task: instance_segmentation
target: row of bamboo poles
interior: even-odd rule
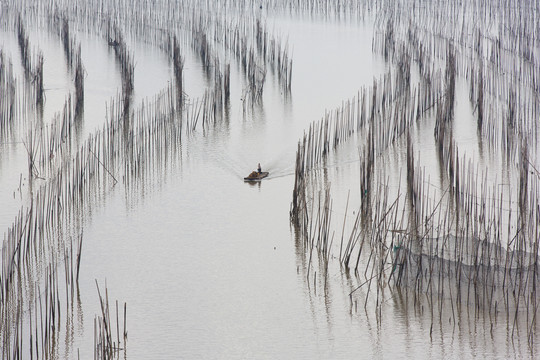
[[[73,72],[75,93],[67,96],[63,110],[56,114],[49,125],[38,122],[34,125],[25,125],[24,144],[27,152],[30,205],[22,208],[20,213],[6,233],[2,249],[1,301],[2,321],[0,332],[2,339],[3,358],[20,358],[23,353],[37,358],[52,357],[57,354],[63,320],[72,325],[74,309],[78,309],[78,284],[83,238],[81,225],[93,206],[120,181],[127,191],[136,190],[140,184],[159,176],[181,156],[182,137],[193,133],[199,129],[209,129],[221,119],[230,94],[230,65],[220,66],[218,56],[213,59],[214,66],[211,86],[202,97],[188,101],[183,89],[183,59],[180,42],[176,36],[170,34],[159,46],[169,55],[174,72],[175,81],[152,99],[146,99],[136,109],[132,103],[134,67],[131,53],[116,20],[105,22],[103,39],[112,47],[121,72],[122,87],[117,97],[112,99],[107,107],[107,120],[101,129],[82,141],[77,137],[77,128],[80,124],[84,99],[84,69],[79,46],[67,15],[55,13],[48,28],[62,41],[68,69]],[[98,290],[103,313],[95,319],[94,358],[116,358],[126,349],[125,310],[124,304],[124,336],[114,339],[107,295],[103,298]],[[12,103],[25,105],[25,100],[17,97],[16,78],[1,55],[2,88],[15,87]],[[9,115],[10,102],[5,101],[3,107],[3,114]],[[72,338],[74,333],[66,330],[65,335]],[[65,291],[66,297],[59,296]]]
[[[301,247],[306,254],[308,284],[314,269],[326,277],[331,259],[337,259],[344,272],[354,271],[360,284],[351,291],[351,303],[374,304],[379,311],[388,299],[388,287],[411,297],[416,307],[425,299],[431,318],[431,332],[435,323],[448,321],[459,327],[459,315],[463,310],[489,322],[492,330],[501,315],[506,322],[509,335],[514,339],[524,327],[529,345],[535,340],[538,303],[539,197],[540,174],[536,171],[538,124],[538,60],[533,49],[538,48],[538,37],[533,27],[538,23],[532,16],[538,9],[538,4],[513,5],[507,1],[496,2],[476,1],[471,4],[452,2],[429,7],[403,1],[392,3],[380,1],[375,5],[384,7],[377,15],[373,50],[393,65],[389,73],[319,121],[312,124],[298,143],[293,194],[290,215]],[[329,184],[319,174],[329,166],[329,153],[339,151],[338,144],[348,139],[359,143],[360,195],[354,217],[350,218],[347,211],[351,206],[348,196],[344,219],[328,223],[342,210],[336,210]],[[495,178],[472,159],[462,154],[454,137],[456,84],[463,79],[469,84],[469,100],[477,122],[479,149],[485,142],[491,151],[504,154],[503,170],[512,175]],[[440,175],[432,177],[420,161],[414,143],[415,125],[425,124],[433,121],[433,134]],[[383,160],[392,146],[406,147],[406,174],[392,172],[400,181],[390,180]],[[499,24],[496,34],[480,27],[471,13]],[[523,22],[516,23],[507,13],[523,15]],[[500,187],[499,181],[509,181],[511,186]]]
[[[71,33],[68,18],[57,15],[54,20],[58,20],[57,28],[63,45],[67,66],[72,73],[75,91],[74,98],[75,96],[75,107],[74,105],[75,118],[80,118],[83,112],[84,98],[84,83],[85,71],[82,63],[81,52],[81,46]]]
[[[23,67],[26,81],[30,84],[32,84],[32,94],[36,106],[42,105],[44,99],[43,76],[43,55],[39,50],[36,54],[31,50],[28,37],[26,33],[25,26],[22,19],[19,14],[19,18],[17,26],[17,35],[20,53],[21,62]]]
[[[35,334],[36,325],[28,327],[14,304],[24,303],[25,295],[16,291],[34,269],[38,256],[52,257],[50,249],[59,239],[51,236],[70,221],[77,221],[92,198],[121,181],[129,187],[166,167],[171,158],[179,155],[182,135],[214,124],[228,95],[229,65],[221,65],[222,51],[234,55],[246,79],[244,97],[254,104],[261,100],[268,67],[274,68],[285,89],[290,88],[292,65],[285,42],[271,36],[259,14],[264,11],[315,15],[338,20],[373,16],[378,30],[373,43],[373,50],[394,64],[393,70],[309,128],[298,147],[291,217],[310,257],[319,249],[324,267],[322,273],[327,273],[333,249],[339,243],[339,264],[363,274],[368,291],[365,297],[366,305],[374,288],[377,307],[381,304],[386,283],[404,289],[417,299],[420,294],[429,294],[432,314],[449,300],[452,308],[472,303],[476,312],[497,316],[502,308],[513,329],[526,308],[527,332],[532,339],[536,316],[537,200],[537,177],[532,164],[535,160],[538,89],[534,4],[513,7],[512,1],[496,1],[450,2],[429,8],[419,1],[281,1],[266,1],[262,9],[247,1],[211,2],[183,1],[172,11],[171,2],[138,1],[114,3],[95,0],[83,3],[55,1],[78,30],[98,33],[109,41],[121,66],[123,90],[110,104],[104,128],[73,149],[64,144],[70,138],[73,115],[71,99],[67,99],[60,126],[28,131],[26,141],[30,179],[49,173],[46,185],[37,185],[36,200],[15,222],[2,250],[3,309],[12,316],[3,323],[2,337],[7,356],[16,357],[21,350],[26,328]],[[487,177],[472,161],[460,156],[452,134],[453,110],[456,82],[460,77],[469,80],[471,102],[476,108],[480,137],[493,147],[500,146],[510,161],[509,169],[519,172],[519,193],[488,186]],[[318,190],[314,175],[327,165],[329,154],[354,135],[360,138],[361,192],[357,214],[346,234],[347,217],[340,221],[341,241],[332,235],[333,203],[329,186]],[[134,110],[130,95],[133,90],[133,58],[124,37],[127,33],[168,49],[174,71],[175,84]],[[412,139],[413,125],[435,118],[434,133],[443,181],[441,188],[435,191],[424,169],[417,163]],[[202,98],[187,102],[183,89],[183,62],[180,45],[193,46],[208,71],[214,65],[211,88]],[[390,191],[390,184],[382,172],[381,156],[393,145],[407,143],[406,190]],[[36,356],[46,354],[52,346],[48,339],[59,313],[57,271],[53,265],[47,277],[46,307],[41,345],[30,348]],[[1,98],[2,120],[8,124],[16,117],[18,99],[8,64],[0,67],[0,83],[8,96]],[[20,49],[32,80],[39,74],[40,61],[29,61],[30,50],[22,21],[16,23]],[[52,5],[25,8],[25,20],[33,24],[51,21]],[[111,344],[110,320],[100,321],[96,344]],[[501,21],[495,32],[488,32],[465,20],[479,16],[488,22]],[[7,7],[18,12],[33,1],[7,1]],[[38,105],[40,77],[33,84],[32,103]],[[121,348],[119,335],[116,344],[106,349]],[[72,38],[68,27],[61,38]],[[418,81],[413,80],[412,70],[418,73]],[[43,251],[32,250],[32,246],[42,246]],[[39,264],[55,264],[54,259]],[[103,311],[101,319],[110,319]]]
[[[200,57],[205,68],[210,69],[216,60],[220,58],[224,52],[237,59],[241,66],[246,82],[244,86],[246,94],[260,101],[268,67],[286,92],[290,92],[292,79],[292,61],[288,44],[282,37],[270,30],[259,10],[250,3],[230,2],[226,4],[218,2],[213,3],[196,1],[187,1],[172,5],[170,2],[157,2],[139,1],[135,4],[124,2],[112,4],[96,0],[74,5],[60,1],[63,15],[58,16],[58,11],[47,13],[48,9],[44,9],[47,18],[62,17],[72,21],[80,31],[99,34],[102,28],[110,28],[107,32],[112,44],[122,43],[121,39],[116,39],[116,29],[122,27],[127,35],[163,48],[169,47],[170,39],[174,37],[185,46],[193,46]],[[26,14],[38,24],[45,20],[37,15],[38,9],[32,9]]]
[[[16,111],[17,109],[16,103],[17,99],[16,88],[16,80],[13,71],[13,65],[9,59],[6,56],[2,50],[0,50],[0,90],[2,94],[0,98],[0,136],[2,140],[9,138],[13,131],[14,125],[18,116]]]
[[[127,340],[126,321],[127,304],[124,302],[123,315],[123,324],[122,339],[120,336],[120,327],[119,316],[118,301],[115,302],[116,328],[116,342],[115,339],[114,317],[111,322],[111,311],[109,305],[108,288],[105,285],[105,297],[103,298],[97,282],[96,280],[96,285],[99,296],[101,311],[101,316],[96,316],[94,319],[94,349],[97,349],[94,353],[94,359],[110,359],[119,358],[120,352],[126,349],[121,347],[124,346]]]

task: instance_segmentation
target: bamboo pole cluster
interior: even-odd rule
[[[15,304],[36,312],[36,299],[22,290],[34,284],[29,275],[46,266],[55,269],[59,260],[55,255],[60,249],[66,263],[66,293],[72,292],[78,278],[81,256],[82,236],[76,246],[77,254],[73,255],[73,243],[67,250],[61,236],[74,226],[77,230],[87,210],[99,195],[118,182],[116,177],[120,173],[126,187],[137,183],[151,169],[159,171],[170,163],[169,158],[179,148],[182,126],[177,122],[173,88],[169,88],[148,105],[143,104],[134,117],[134,125],[124,129],[123,103],[120,96],[116,106],[112,105],[110,111],[113,117],[100,132],[93,135],[72,155],[69,143],[71,136],[69,119],[73,119],[72,113],[66,108],[64,125],[60,127],[53,126],[41,129],[36,135],[30,130],[27,142],[31,180],[39,174],[49,178],[35,190],[35,199],[28,210],[22,211],[8,232],[2,248],[2,290],[0,303],[4,314],[17,314]],[[7,358],[18,356],[23,333],[6,331],[1,331],[5,346]],[[9,329],[15,323],[23,327],[23,317],[5,316],[2,329]],[[31,353],[42,354],[57,345],[44,342],[43,346],[30,349]],[[43,329],[45,335],[58,328],[55,317],[53,322],[48,321]],[[59,298],[55,297],[50,311],[56,315],[56,309],[61,307]],[[54,294],[60,293],[59,286],[55,285]],[[68,301],[66,306],[70,307],[72,302]]]
[[[1,302],[2,318],[1,338],[4,358],[20,358],[23,353],[38,358],[58,356],[61,332],[61,321],[65,320],[66,344],[72,344],[67,338],[73,338],[74,309],[79,309],[78,282],[83,246],[82,225],[91,209],[98,204],[107,192],[121,182],[127,191],[137,191],[139,185],[162,173],[181,156],[182,135],[193,133],[199,129],[208,130],[222,118],[230,97],[230,64],[221,65],[220,56],[211,55],[213,66],[210,87],[201,98],[187,100],[183,90],[183,60],[180,37],[176,37],[177,26],[163,36],[155,35],[158,31],[134,24],[141,18],[140,7],[135,6],[137,18],[128,19],[116,12],[104,13],[95,10],[107,8],[105,3],[95,7],[75,6],[67,2],[53,10],[47,6],[33,7],[24,13],[25,21],[48,29],[56,34],[61,42],[68,67],[74,76],[75,94],[67,95],[63,110],[55,114],[50,124],[38,122],[29,126],[28,121],[36,112],[35,105],[26,107],[28,98],[16,93],[16,80],[3,56],[1,62],[2,86],[14,94],[15,111],[26,111],[31,116],[11,117],[9,97],[3,98],[2,114],[20,121],[25,132],[23,143],[27,154],[30,206],[24,206],[5,235],[2,250]],[[113,50],[120,68],[122,83],[122,92],[108,104],[106,121],[102,128],[81,142],[76,135],[77,120],[82,114],[79,108],[84,96],[83,69],[80,48],[74,34],[87,26],[104,38]],[[134,70],[133,59],[123,35],[146,34],[170,56],[176,81],[152,99],[145,100],[136,110],[131,104]],[[291,75],[286,47],[276,37],[270,38],[263,26],[259,25],[259,51],[255,46],[255,41],[247,40],[251,54],[243,71],[253,79],[261,94],[263,81],[252,73],[257,66],[266,66],[262,61],[276,62]],[[95,321],[95,356],[102,359],[117,355],[122,343],[119,336],[113,342],[107,296],[99,296],[103,312]],[[28,40],[22,20],[17,23],[21,51],[28,55]],[[7,12],[21,11],[18,3],[10,2]],[[11,125],[1,129],[9,135],[17,126]],[[267,60],[258,53],[267,51]],[[246,38],[253,35],[246,31],[242,35]],[[86,23],[79,19],[91,19]]]
[[[0,50],[0,92],[3,94],[0,97],[0,139],[5,140],[9,138],[12,135],[16,120],[17,108],[16,103],[17,99],[16,88],[16,80],[13,71],[13,66],[10,60],[6,58],[6,56],[2,50]]]
[[[47,214],[41,213],[54,199],[54,193],[41,190],[29,209],[21,210],[13,225],[5,235],[2,250],[2,266],[0,300],[2,347],[2,357],[6,359],[26,357],[28,353],[31,358],[45,358],[54,357],[57,351],[63,318],[68,324],[73,323],[74,311],[74,304],[79,302],[77,284],[79,273],[82,243],[82,233],[76,240],[72,238],[59,240],[56,244],[51,242],[57,229],[51,227],[51,220],[60,218],[61,214],[55,212],[59,209],[49,208],[51,212]],[[65,290],[65,308],[61,303]],[[51,252],[52,246],[60,251]],[[73,336],[68,331],[66,337]]]
[[[20,15],[17,24],[17,32],[18,42],[22,67],[23,67],[26,81],[31,85],[33,99],[36,106],[42,105],[44,98],[43,75],[43,55],[41,51],[33,52],[30,49],[29,39],[21,16]]]
[[[122,32],[115,21],[113,21],[108,23],[107,32],[106,36],[109,46],[113,48],[118,64],[119,62],[122,84],[123,109],[125,117],[129,114],[132,102],[132,95],[134,88],[134,74],[135,66],[133,62],[133,55],[128,48]]]
[[[101,310],[101,316],[96,316],[94,319],[94,359],[110,359],[119,358],[120,352],[123,351],[125,357],[125,345],[127,341],[126,319],[127,305],[128,304],[124,303],[123,314],[123,326],[122,337],[120,337],[120,327],[119,316],[118,301],[115,302],[116,328],[116,334],[115,334],[114,321],[114,317],[111,321],[111,312],[109,302],[108,290],[105,284],[105,295],[103,298],[96,279],[96,285],[99,297]],[[116,335],[116,342],[114,336]]]
[[[465,78],[470,85],[469,98],[475,114],[480,138],[494,152],[502,151],[509,161],[517,162],[520,152],[520,138],[527,138],[527,142],[535,147],[538,142],[539,88],[538,70],[540,62],[533,49],[539,43],[534,14],[539,10],[536,3],[521,3],[517,6],[512,2],[475,1],[467,4],[450,2],[430,8],[412,5],[411,11],[403,11],[404,1],[380,14],[376,20],[378,25],[373,42],[374,51],[393,61],[402,54],[395,49],[407,48],[423,73],[425,67],[437,64],[434,70],[450,60],[450,47],[455,69],[455,76]]]
[[[73,77],[75,92],[74,96],[75,98],[74,104],[75,102],[74,110],[76,118],[81,118],[84,102],[84,68],[81,56],[81,46],[75,38],[70,29],[69,22],[66,17],[56,13],[56,16],[52,17],[52,22],[57,21],[53,25],[57,30],[62,42],[67,66],[72,73]]]
[[[323,121],[312,124],[298,145],[291,215],[298,239],[308,258],[308,278],[311,268],[314,248],[319,254],[320,274],[327,274],[329,254],[325,239],[341,230],[341,241],[332,251],[345,271],[354,270],[360,284],[351,293],[351,305],[355,296],[362,296],[366,307],[370,298],[379,312],[387,297],[385,289],[390,288],[411,297],[416,307],[426,302],[432,323],[447,321],[459,326],[461,314],[473,312],[476,318],[483,317],[493,327],[501,317],[506,321],[509,336],[515,337],[524,326],[529,344],[535,341],[538,301],[538,244],[539,174],[536,168],[538,110],[538,61],[532,48],[538,48],[537,21],[532,15],[538,11],[537,3],[516,4],[506,1],[499,2],[479,1],[471,3],[449,2],[427,7],[415,2],[402,1],[391,3],[380,1],[374,6],[378,8],[373,50],[391,64],[393,75],[376,82],[364,98],[371,99],[361,107],[365,121],[355,137],[360,141],[360,199],[351,221],[346,214],[351,205],[348,197],[343,221],[329,226],[325,219],[332,219],[331,212],[337,212],[327,181],[318,180],[318,168],[326,168],[330,143],[345,127],[327,127]],[[454,115],[457,83],[464,80],[469,84],[469,99],[475,118],[480,151],[485,141],[493,152],[500,151],[504,158],[503,171],[508,173],[499,179],[463,153],[454,139]],[[424,124],[432,120],[440,176],[432,178],[415,151],[413,124]],[[406,146],[406,164],[405,191],[401,190],[401,173],[397,186],[391,185],[382,159],[390,145]],[[498,23],[495,33],[478,25],[487,23]],[[511,15],[523,17],[524,21],[516,23]],[[487,22],[472,21],[479,17]],[[509,182],[501,187],[500,181]]]
[[[296,161],[295,182],[291,207],[291,219],[300,226],[299,220],[307,216],[304,198],[307,185],[305,178],[310,171],[324,166],[329,153],[336,150],[341,143],[349,139],[355,134],[364,140],[364,149],[360,153],[360,160],[362,164],[361,184],[362,194],[369,196],[375,158],[381,154],[399,139],[420,117],[417,97],[421,94],[418,87],[407,89],[408,86],[393,86],[394,82],[404,80],[402,72],[398,71],[393,73],[387,73],[371,87],[362,89],[354,98],[343,103],[341,107],[325,115],[320,121],[312,123],[298,145]]]
[[[130,4],[123,2],[112,4],[96,0],[74,5],[69,2],[57,0],[55,7],[41,6],[32,7],[25,15],[34,23],[47,25],[60,30],[65,50],[72,47],[65,39],[73,33],[73,28],[101,36],[102,29],[106,30],[106,38],[114,49],[121,68],[124,91],[127,95],[132,87],[132,54],[125,49],[125,37],[131,37],[165,49],[170,48],[171,38],[177,38],[181,44],[196,47],[204,68],[209,69],[214,65],[218,53],[228,53],[241,62],[245,81],[243,98],[248,100],[245,104],[247,109],[261,101],[267,74],[268,67],[286,95],[290,93],[292,78],[292,62],[288,42],[268,29],[260,9],[252,3],[241,1],[208,3],[192,0],[174,4],[161,1],[150,3],[145,0]],[[20,5],[10,2],[7,12],[20,9]]]

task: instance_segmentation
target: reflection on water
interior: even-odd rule
[[[101,132],[103,142],[91,148],[98,180],[81,171],[83,180],[68,195],[80,202],[72,214],[58,213],[59,228],[43,231],[55,241],[35,251],[36,263],[57,265],[28,270],[25,294],[37,304],[41,294],[51,294],[61,305],[53,358],[87,358],[94,353],[95,316],[101,312],[95,281],[106,286],[110,303],[127,303],[127,332],[126,358],[324,358],[525,358],[537,355],[535,313],[516,307],[517,318],[508,311],[516,300],[505,298],[510,292],[489,294],[490,286],[456,303],[451,274],[431,284],[427,272],[454,265],[442,252],[429,253],[429,260],[424,260],[425,248],[410,256],[417,265],[399,287],[389,285],[395,269],[363,266],[346,270],[340,261],[347,241],[360,241],[369,233],[364,226],[354,237],[350,235],[366,192],[359,184],[366,171],[362,163],[367,135],[360,132],[353,134],[312,171],[308,190],[310,243],[305,242],[290,221],[291,200],[295,182],[295,160],[298,143],[310,125],[364,90],[396,69],[372,53],[375,21],[368,16],[362,21],[311,16],[285,16],[278,10],[268,13],[265,21],[285,35],[294,58],[291,91],[286,92],[269,66],[262,100],[246,111],[243,103],[249,80],[240,62],[230,54],[223,56],[231,65],[231,97],[219,122],[178,130],[191,108],[216,83],[200,63],[200,50],[191,43],[192,33],[175,28],[182,43],[186,106],[168,114],[168,103],[154,113],[150,108],[163,88],[164,99],[171,95],[174,74],[161,30],[144,37],[140,28],[125,30],[135,63],[135,87],[130,109],[120,109],[121,78],[114,52],[102,35],[76,31],[86,73],[84,115],[77,123],[77,140],[56,145],[65,150],[62,158],[50,162],[58,167],[39,174],[31,188],[28,180],[28,134],[36,114],[27,109],[28,118],[18,120],[10,137],[2,138],[0,146],[0,223],[7,230],[21,207],[39,209],[36,197],[59,169],[78,170],[65,166],[89,136]],[[60,37],[28,20],[31,43],[43,50],[46,94],[42,124],[52,125],[73,89],[71,75],[66,66]],[[486,169],[486,180],[504,182],[515,180],[513,175],[501,175],[500,158],[479,143],[468,95],[469,85],[463,80],[458,82],[453,136],[460,149]],[[377,156],[371,198],[384,191],[403,199],[408,157],[406,139],[399,139]],[[419,163],[427,169],[424,178],[428,195],[439,194],[448,184],[439,165],[431,122],[426,117],[416,121],[412,135]],[[22,79],[16,32],[6,26],[1,33],[1,50],[14,62],[16,75]],[[69,274],[77,257],[77,236],[83,238],[79,279],[75,285]],[[327,235],[328,252],[322,254],[313,244],[321,239],[320,223],[333,224]],[[271,175],[259,182],[242,181],[259,164]],[[385,244],[379,242],[389,259],[399,258],[402,243]],[[367,250],[352,262],[385,264],[375,253]],[[322,195],[327,188],[332,195],[331,209],[324,218]],[[37,312],[20,322],[24,333],[38,322]],[[465,272],[468,292],[476,285],[473,272]],[[482,293],[500,302],[495,306],[483,304]],[[3,323],[0,332],[10,339],[9,324]],[[115,110],[124,122],[114,128]],[[36,149],[54,141],[36,140]],[[392,212],[393,217],[406,217],[405,210]],[[145,127],[133,119],[145,119],[151,126]],[[212,42],[214,54],[224,51]],[[403,228],[395,228],[391,234],[402,234]],[[257,19],[249,13],[247,23]]]

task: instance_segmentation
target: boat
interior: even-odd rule
[[[269,172],[261,172],[253,171],[246,177],[244,177],[244,181],[259,181],[268,176],[269,174]]]

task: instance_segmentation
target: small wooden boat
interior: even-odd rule
[[[269,174],[269,172],[260,172],[254,171],[251,173],[246,177],[244,177],[244,181],[259,181],[268,176]]]

